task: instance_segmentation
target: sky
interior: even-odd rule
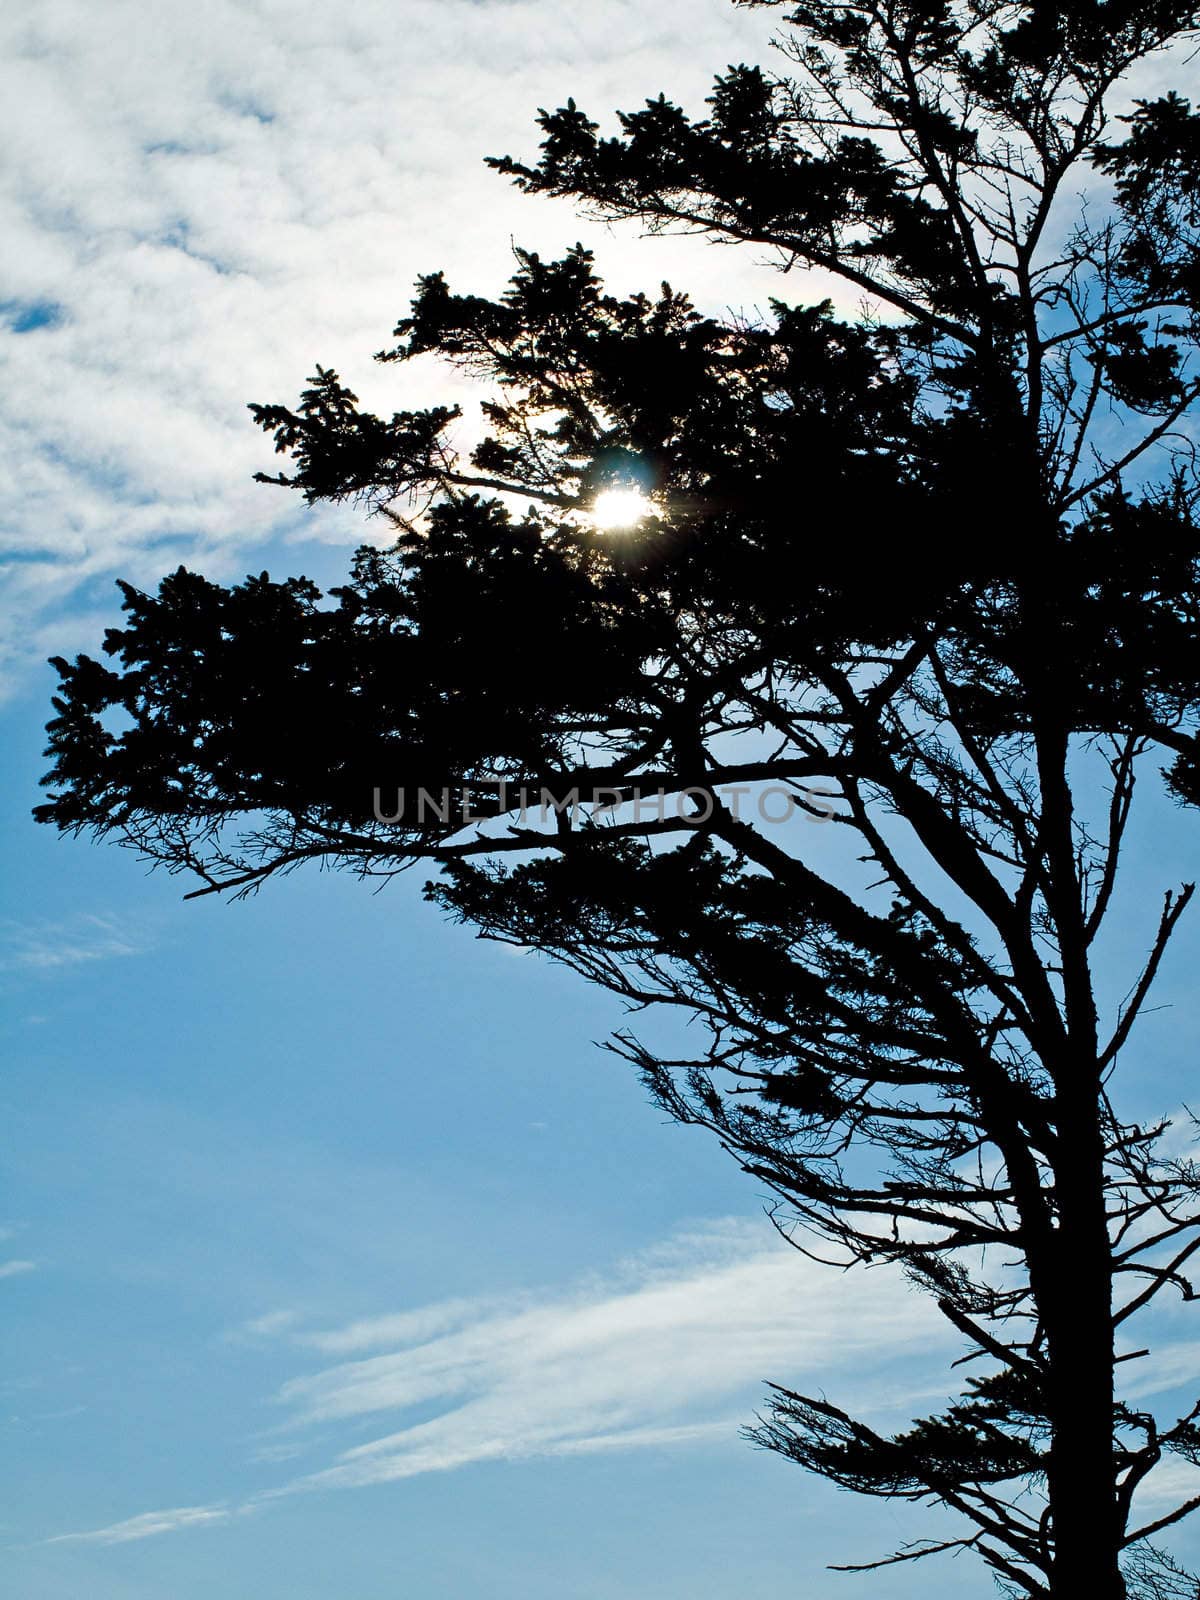
[[[364,0],[340,10],[306,0],[181,5],[9,0],[0,23],[0,349],[0,514],[8,576],[2,605],[3,863],[0,951],[5,1141],[0,1157],[0,1434],[3,1444],[0,1586],[16,1600],[477,1600],[791,1597],[894,1600],[913,1592],[910,1573],[835,1577],[826,1563],[869,1559],[939,1525],[919,1512],[851,1500],[743,1441],[767,1380],[809,1388],[893,1426],[939,1401],[956,1344],[926,1305],[884,1274],[832,1275],[785,1248],[763,1216],[764,1198],[704,1136],[666,1125],[623,1065],[595,1048],[623,1014],[575,977],[441,923],[412,878],[376,894],[336,874],[294,876],[248,904],[183,903],[184,886],[114,848],[56,839],[31,824],[52,678],[45,655],[93,648],[117,615],[116,576],[147,585],[181,561],[224,581],[266,568],[337,582],[355,541],[377,534],[350,511],[309,511],[250,477],[275,463],[245,404],[294,398],[318,360],[379,407],[468,394],[456,377],[372,366],[421,273],[443,268],[455,287],[496,293],[512,269],[512,242],[553,253],[582,238],[621,292],[672,279],[715,313],[830,293],[828,282],[785,283],[754,255],[581,222],[565,205],[522,198],[481,165],[485,155],[534,149],[533,112],[571,96],[603,113],[664,89],[693,107],[726,62],[765,59],[769,18],[715,1]],[[1161,809],[1138,849],[1155,885],[1122,923],[1132,956],[1163,886],[1194,869],[1194,839]],[[1145,1099],[1169,1102],[1192,1065],[1188,1033],[1163,1012],[1145,1060]],[[1197,1366],[1186,1322],[1168,1315],[1147,1392],[1172,1392]],[[979,1570],[951,1560],[920,1570],[922,1593],[973,1600],[993,1591]],[[1186,996],[1194,939],[1164,969],[1164,1001]]]

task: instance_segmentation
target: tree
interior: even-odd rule
[[[1132,1492],[1170,1456],[1200,1465],[1200,1406],[1170,1421],[1115,1398],[1116,1341],[1167,1289],[1193,1297],[1185,1263],[1200,1246],[1200,1169],[1119,1110],[1114,1075],[1193,886],[1168,887],[1142,972],[1111,994],[1095,977],[1140,773],[1158,765],[1181,806],[1200,804],[1198,487],[1188,425],[1200,322],[1200,119],[1175,92],[1137,102],[1114,128],[1108,111],[1135,65],[1197,27],[1196,8],[1168,0],[802,2],[784,13],[789,79],[740,65],[720,77],[699,121],[661,97],[626,116],[610,138],[574,104],[543,114],[540,160],[493,162],[528,192],[573,196],[589,213],[768,248],[783,268],[819,266],[862,294],[861,314],[777,302],[757,321],[705,318],[666,284],[657,297],[606,295],[582,246],[551,262],[526,252],[500,300],[454,295],[439,274],[424,278],[385,363],[437,352],[488,382],[483,438],[465,455],[449,408],[370,416],[333,371],[320,369],[297,407],[254,406],[308,501],[360,500],[393,525],[392,548],[365,548],[328,603],[305,578],[218,587],[181,568],[152,597],[125,586],[127,624],[106,636],[113,663],[63,660],[44,822],[121,838],[211,893],[243,894],[308,861],[387,876],[420,861],[442,870],[427,897],[490,937],[542,950],[631,1003],[701,1020],[705,1048],[676,1060],[630,1031],[613,1040],[674,1119],[707,1128],[779,1202],[778,1225],[796,1245],[851,1263],[899,1263],[960,1332],[975,1370],[956,1402],[889,1439],[827,1401],[776,1389],[758,1441],[853,1491],[949,1507],[963,1531],[887,1559],[971,1547],[1013,1593],[1073,1598],[1194,1593],[1194,1579],[1151,1542],[1200,1498],[1138,1522]],[[624,529],[599,527],[607,492],[625,494]]]

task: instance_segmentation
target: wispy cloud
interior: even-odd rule
[[[459,1298],[410,1311],[357,1321],[344,1327],[325,1331],[310,1331],[296,1335],[301,1342],[329,1355],[350,1354],[389,1345],[402,1346],[417,1345],[472,1322],[480,1322],[497,1302]]]
[[[14,1259],[0,1264],[0,1280],[26,1274],[36,1270],[36,1263],[30,1260]]]
[[[739,1444],[738,1427],[751,1418],[764,1378],[834,1390],[851,1404],[884,1415],[942,1392],[926,1361],[941,1362],[955,1337],[928,1302],[888,1270],[838,1275],[816,1265],[778,1239],[762,1220],[726,1219],[686,1231],[602,1274],[591,1274],[568,1285],[502,1298],[456,1299],[326,1328],[303,1327],[292,1311],[270,1311],[237,1330],[275,1341],[283,1353],[371,1354],[294,1376],[274,1396],[286,1414],[280,1443],[264,1443],[253,1459],[269,1464],[320,1448],[325,1464],[254,1497],[249,1506],[291,1494],[380,1483],[492,1461]],[[222,1504],[147,1514],[96,1532],[59,1536],[113,1543],[220,1519],[235,1512]],[[366,1442],[344,1443],[389,1414],[402,1422]],[[328,1436],[342,1430],[344,1447],[331,1457]]]
[[[110,1545],[136,1541],[172,1532],[225,1520],[232,1514],[228,1507],[220,1505],[175,1508],[144,1513],[103,1528],[58,1535],[44,1542],[49,1544],[66,1543],[92,1543]]]
[[[1194,1339],[1158,1343],[1144,1356],[1118,1366],[1117,1371],[1119,1395],[1125,1401],[1138,1401],[1181,1388],[1200,1393],[1200,1342]]]
[[[110,915],[82,914],[57,922],[25,923],[11,922],[0,924],[0,970],[20,970],[47,973],[83,963],[138,955],[146,951],[149,942],[143,932],[124,925]]]
[[[290,1309],[278,1309],[248,1320],[226,1336],[236,1340],[253,1339],[268,1339],[276,1336],[285,1331],[297,1321],[298,1313]]]
[[[1134,1499],[1135,1522],[1138,1515],[1154,1518],[1200,1494],[1200,1469],[1183,1459],[1167,1457],[1154,1470],[1135,1490]]]
[[[873,1273],[868,1294],[861,1276],[832,1276],[766,1232],[762,1223],[727,1222],[693,1232],[629,1263],[613,1277],[504,1306],[457,1301],[302,1337],[328,1352],[394,1348],[288,1381],[279,1394],[295,1425],[339,1423],[417,1408],[438,1413],[346,1450],[330,1465],[290,1487],[352,1486],[456,1468],[477,1461],[736,1438],[737,1420],[747,1420],[756,1386],[767,1378],[823,1384],[841,1377],[865,1403],[884,1401],[894,1388],[896,1364],[952,1339],[930,1306],[893,1275]]]

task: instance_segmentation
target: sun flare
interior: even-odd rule
[[[604,491],[597,495],[590,512],[591,519],[598,528],[605,531],[617,531],[633,528],[653,512],[654,506],[650,499],[637,489],[614,489]]]

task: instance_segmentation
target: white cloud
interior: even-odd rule
[[[327,1350],[363,1349],[390,1342],[400,1347],[289,1381],[279,1395],[297,1424],[333,1424],[419,1407],[437,1414],[346,1450],[332,1464],[291,1487],[353,1486],[454,1468],[476,1461],[736,1438],[736,1417],[746,1421],[763,1379],[850,1385],[860,1403],[882,1405],[895,1399],[896,1361],[944,1348],[954,1340],[930,1304],[888,1273],[836,1275],[814,1265],[757,1225],[730,1222],[697,1231],[627,1264],[615,1278],[503,1307],[454,1303],[306,1337]]]
[[[1157,1394],[1162,1394],[1183,1386],[1200,1390],[1200,1343],[1193,1339],[1156,1343],[1146,1355],[1117,1366],[1118,1391],[1121,1398],[1128,1401],[1140,1401]]]
[[[281,1444],[264,1445],[254,1450],[250,1458],[253,1462],[274,1464],[294,1459],[304,1453],[305,1445],[294,1443],[285,1443]]]
[[[487,1302],[459,1298],[411,1311],[357,1321],[344,1327],[327,1331],[306,1333],[301,1336],[303,1342],[327,1354],[346,1354],[387,1345],[413,1345],[422,1343],[472,1320],[480,1320],[487,1310]]]
[[[1177,1457],[1166,1457],[1136,1489],[1133,1502],[1135,1515],[1134,1522],[1140,1517],[1148,1521],[1153,1520],[1195,1496],[1200,1495],[1200,1469]]]
[[[185,1507],[148,1512],[100,1529],[58,1535],[44,1542],[50,1544],[71,1542],[80,1543],[95,1543],[109,1545],[135,1541],[168,1533],[225,1520],[231,1515],[229,1509],[220,1505]]]
[[[236,1330],[236,1336],[242,1337],[269,1338],[284,1332],[296,1322],[299,1313],[289,1309],[280,1309],[249,1320]]]
[[[0,1265],[0,1280],[26,1274],[36,1270],[36,1263],[29,1260],[10,1260]]]
[[[325,1329],[297,1329],[292,1313],[269,1313],[242,1328],[284,1340],[284,1349],[380,1352],[291,1378],[276,1395],[288,1419],[252,1456],[258,1463],[280,1463],[327,1444],[338,1429],[360,1439],[363,1425],[419,1407],[423,1417],[326,1457],[327,1465],[255,1496],[241,1511],[294,1492],[356,1487],[493,1461],[719,1445],[743,1448],[737,1430],[751,1418],[765,1379],[830,1389],[852,1406],[886,1417],[941,1394],[946,1353],[959,1343],[932,1305],[887,1269],[840,1274],[821,1268],[780,1241],[762,1220],[729,1219],[695,1227],[627,1260],[608,1274],[591,1274],[568,1286],[501,1299],[453,1300]],[[144,1514],[101,1530],[59,1538],[114,1543],[224,1518],[236,1512],[223,1504]]]
[[[132,956],[143,953],[147,946],[145,935],[121,924],[109,916],[80,914],[63,921],[21,924],[11,922],[0,926],[0,970],[21,969],[48,973],[58,969],[98,960]]]
[[[551,1446],[541,1453],[557,1456],[582,1455],[635,1448],[666,1447],[721,1440],[728,1441],[735,1437],[745,1421],[739,1416],[717,1421],[668,1427],[632,1429],[612,1434],[600,1434]]]

